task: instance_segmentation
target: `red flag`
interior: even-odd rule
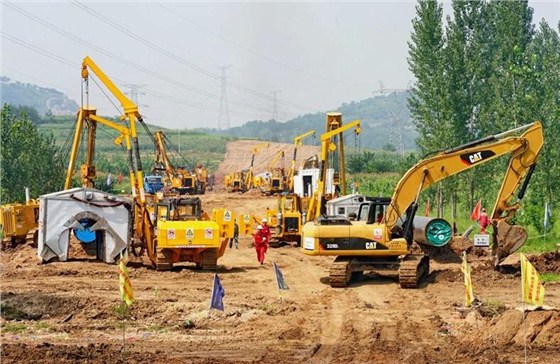
[[[425,216],[429,216],[430,214],[431,206],[430,199],[428,198],[425,209],[424,214]]]
[[[481,199],[479,199],[474,208],[470,216],[471,221],[477,221],[480,215],[481,205]]]

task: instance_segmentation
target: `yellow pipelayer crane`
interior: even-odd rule
[[[178,168],[174,167],[169,158],[167,151],[165,140],[165,134],[161,131],[157,131],[155,134],[156,158],[156,167],[153,169],[157,172],[162,170],[166,173],[163,179],[164,186],[168,187],[182,195],[187,194],[194,194],[196,187],[196,177],[188,169]]]
[[[223,255],[228,240],[232,234],[235,217],[228,211],[213,211],[212,216],[202,210],[200,198],[165,197],[158,201],[147,201],[147,197],[142,186],[143,176],[136,130],[136,121],[143,122],[137,106],[120,91],[104,73],[90,58],[86,56],[82,65],[82,77],[87,86],[90,71],[92,71],[119,101],[125,112],[119,120],[128,120],[129,129],[118,125],[127,142],[133,199],[133,240],[129,245],[135,253],[147,252],[152,264],[159,270],[171,269],[174,263],[183,262],[193,262],[202,269],[216,269],[217,259]],[[81,109],[82,116],[78,118],[79,122],[87,116],[91,120],[105,123],[102,118],[97,117],[90,109]],[[71,156],[69,170],[73,170],[78,147],[74,146]],[[86,173],[87,181],[91,180],[91,173]],[[94,158],[92,151],[90,160]]]
[[[307,132],[297,136],[294,139],[294,150],[290,168],[287,174],[286,179],[288,187],[289,192],[294,192],[294,180],[296,164],[297,156],[297,152],[298,146],[303,146],[303,140],[307,137],[315,134],[315,130],[311,130]]]
[[[360,121],[356,120],[342,126],[342,117],[340,113],[328,113],[326,119],[326,132],[321,135],[321,159],[318,186],[312,197],[302,197],[294,193],[285,194],[278,197],[277,208],[267,210],[266,215],[270,225],[275,226],[270,242],[272,246],[277,246],[284,242],[295,242],[298,246],[301,240],[302,226],[307,218],[313,219],[323,210],[324,201],[331,198],[334,193],[330,190],[327,194],[326,182],[327,172],[329,165],[329,153],[338,154],[336,161],[339,165],[339,170],[333,171],[333,189],[338,189],[345,194],[344,151],[342,134],[348,130],[355,129],[356,134],[360,134]],[[295,144],[298,145],[302,139],[314,133],[313,130],[295,138]],[[296,151],[291,166],[295,166]]]
[[[251,189],[255,186],[255,182],[253,174],[253,168],[255,157],[259,150],[263,147],[269,147],[269,142],[264,142],[257,145],[253,147],[251,161],[249,169],[238,172],[233,172],[232,174],[225,176],[224,180],[226,188],[228,192],[239,192],[243,193]]]
[[[501,133],[440,152],[417,163],[401,178],[391,198],[377,197],[360,205],[358,221],[352,221],[342,218],[315,216],[316,220],[304,225],[302,236],[302,252],[307,255],[323,255],[336,257],[330,269],[330,283],[334,288],[347,286],[352,276],[367,271],[387,271],[398,272],[400,285],[404,288],[415,288],[420,280],[429,272],[429,256],[421,254],[411,254],[412,242],[438,247],[444,246],[451,238],[451,226],[445,220],[416,217],[420,193],[434,183],[503,155],[510,154],[509,163],[491,216],[494,229],[492,250],[495,265],[524,244],[527,234],[523,227],[511,224],[510,220],[519,208],[543,144],[543,133],[540,121]],[[514,199],[514,192],[519,188],[518,196]],[[521,136],[514,136],[522,131]]]
[[[282,162],[285,154],[283,150],[280,150],[272,160],[269,166],[268,170],[269,176],[264,181],[259,183],[262,191],[265,195],[270,195],[282,192],[285,190],[286,186],[283,162],[281,167],[275,167],[280,159],[282,159]]]

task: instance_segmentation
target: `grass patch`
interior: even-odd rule
[[[3,332],[14,333],[19,333],[23,332],[27,330],[27,326],[25,324],[21,323],[12,323],[8,322],[3,325],[2,330]]]
[[[548,273],[543,273],[539,275],[542,282],[555,282],[560,281],[560,274],[556,273],[546,272]]]
[[[153,332],[166,333],[169,331],[168,327],[161,325],[159,325],[155,324],[157,325],[152,325],[146,328],[145,330],[149,332]]]
[[[34,329],[39,330],[44,330],[46,331],[51,329],[51,325],[48,322],[44,321],[39,321],[34,325]]]
[[[491,300],[487,301],[483,301],[481,305],[480,305],[478,309],[481,316],[486,317],[493,317],[502,313],[506,311],[506,307],[504,303],[499,301],[494,301]]]

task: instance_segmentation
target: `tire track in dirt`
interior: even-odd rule
[[[328,291],[321,301],[322,304],[329,307],[327,311],[318,315],[321,321],[320,347],[318,349],[307,362],[315,364],[331,363],[335,361],[335,354],[343,333],[345,319],[348,315],[348,308],[350,293],[347,289],[339,291]]]

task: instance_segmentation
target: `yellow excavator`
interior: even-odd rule
[[[82,77],[87,89],[90,70],[94,73],[121,104],[124,113],[119,119],[128,121],[128,128],[118,124],[110,125],[88,108],[81,108],[77,123],[94,121],[106,124],[120,131],[125,140],[129,163],[133,202],[133,212],[132,241],[128,246],[136,255],[146,252],[153,265],[159,270],[170,270],[175,262],[193,262],[201,269],[216,269],[217,261],[224,253],[228,239],[232,237],[235,218],[231,211],[215,210],[210,214],[203,211],[201,199],[197,198],[184,198],[180,196],[164,196],[159,198],[155,195],[147,195],[142,187],[143,175],[136,129],[136,122],[144,123],[136,104],[126,97],[90,58],[85,57],[82,64]],[[91,156],[83,169],[84,182],[92,181],[92,165],[94,136],[87,139],[92,145],[87,154]],[[80,136],[76,133],[73,146],[66,185],[69,186],[78,148]]]
[[[493,234],[492,252],[495,266],[524,244],[528,234],[523,227],[511,224],[511,220],[520,206],[544,141],[541,122],[533,123],[440,152],[419,162],[406,172],[397,185],[391,198],[378,197],[361,204],[356,221],[337,217],[327,217],[317,213],[315,221],[306,224],[303,229],[301,250],[305,255],[336,256],[330,270],[330,283],[332,287],[344,287],[348,285],[352,276],[368,271],[385,271],[398,272],[400,285],[404,288],[416,288],[419,282],[429,271],[429,257],[424,254],[413,254],[411,250],[413,242],[429,246],[442,247],[451,240],[452,233],[450,224],[444,220],[416,216],[420,193],[434,183],[503,155],[510,154],[508,166],[492,212]],[[514,192],[519,188],[518,196],[514,199]]]

